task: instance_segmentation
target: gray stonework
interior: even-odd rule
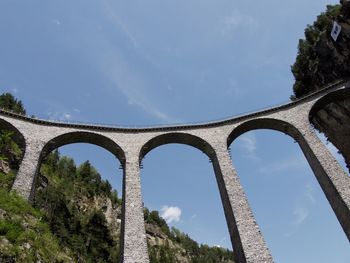
[[[67,144],[79,142],[91,143],[102,147],[114,154],[119,160],[124,170],[123,187],[123,201],[121,243],[121,263],[149,262],[147,250],[146,236],[143,215],[142,196],[140,178],[140,164],[147,153],[159,146],[170,143],[178,143],[190,145],[198,149],[208,156],[212,162],[219,190],[237,263],[272,263],[273,260],[257,224],[227,150],[231,143],[239,136],[248,131],[256,129],[273,129],[284,133],[294,138],[301,148],[348,238],[350,241],[350,177],[346,175],[342,168],[314,133],[310,124],[311,114],[325,96],[344,89],[350,92],[350,82],[333,85],[295,102],[246,115],[209,123],[172,126],[141,128],[127,128],[55,122],[21,116],[0,109],[0,127],[13,130],[21,141],[25,152],[13,189],[27,199],[31,199],[34,189],[37,172],[42,159],[51,151],[56,148]]]

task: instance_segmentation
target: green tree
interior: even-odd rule
[[[350,1],[341,1],[342,5],[328,5],[325,12],[321,13],[313,24],[306,27],[305,32],[305,39],[299,39],[298,52],[295,63],[291,66],[291,70],[294,76],[295,80],[293,87],[294,94],[291,98],[293,99],[302,97],[321,88],[330,83],[343,78],[347,78],[350,74],[350,59],[349,52],[350,32],[349,28],[350,24]],[[342,26],[342,30],[336,42],[331,37],[331,31],[335,20]]]
[[[11,93],[5,93],[1,95],[0,96],[0,107],[6,110],[12,111],[18,114],[25,115],[26,113],[23,104],[21,100],[17,100]]]
[[[89,257],[95,262],[104,262],[108,261],[110,255],[111,249],[114,245],[113,239],[108,228],[106,219],[104,215],[101,211],[95,211],[92,215],[85,227],[85,235],[87,251],[89,253]]]

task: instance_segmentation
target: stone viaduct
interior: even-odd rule
[[[235,139],[245,132],[256,129],[270,129],[280,131],[294,138],[302,150],[331,206],[349,240],[350,240],[350,178],[316,135],[310,122],[312,116],[327,103],[338,97],[350,96],[350,82],[341,81],[299,100],[287,104],[257,112],[220,121],[198,124],[142,128],[127,128],[81,124],[55,122],[18,115],[0,109],[0,127],[6,129],[13,130],[25,152],[12,189],[30,201],[33,195],[37,173],[42,159],[54,149],[67,144],[81,142],[94,144],[102,147],[114,154],[119,160],[123,168],[123,196],[121,246],[121,262],[128,263],[149,263],[145,229],[143,218],[143,206],[140,179],[140,164],[145,155],[153,149],[161,145],[172,143],[186,144],[195,147],[207,155],[212,162],[237,263],[272,263],[273,259],[268,249],[250,208],[247,199],[229,155],[228,148]]]

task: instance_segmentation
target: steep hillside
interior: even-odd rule
[[[299,98],[318,90],[337,80],[350,78],[350,2],[343,0],[339,5],[327,6],[327,10],[323,13],[319,15],[313,25],[309,25],[305,30],[305,39],[299,40],[298,53],[295,64],[291,68],[295,79],[295,83],[293,87],[294,93],[292,99]],[[312,116],[312,122],[317,129],[325,134],[328,139],[338,148],[344,157],[348,167],[350,170],[350,142],[349,138],[350,132],[350,96],[346,96],[326,105]],[[331,36],[331,32],[335,21],[341,28],[338,38],[335,41]]]

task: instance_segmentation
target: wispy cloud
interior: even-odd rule
[[[308,216],[309,215],[309,211],[307,207],[306,206],[298,205],[294,207],[293,214],[295,217],[295,224],[298,225],[304,222]]]
[[[245,157],[256,160],[260,159],[256,156],[257,144],[256,138],[254,133],[250,132],[251,133],[243,134],[239,139],[239,147],[242,149],[245,156]]]
[[[256,20],[251,16],[243,13],[237,9],[234,9],[231,13],[231,14],[223,18],[221,22],[222,24],[221,32],[223,36],[224,35],[232,34],[232,32],[240,28],[248,29],[251,30],[257,28],[258,24]]]
[[[259,169],[259,172],[263,174],[274,174],[279,173],[293,169],[296,169],[304,167],[306,165],[306,161],[304,157],[301,155],[294,156],[296,155],[294,155],[289,158],[284,160],[280,160],[270,164],[264,166]]]
[[[76,108],[71,111],[69,110],[50,110],[46,112],[48,119],[53,120],[65,121],[69,121],[73,119],[74,115],[76,115],[80,113],[80,110]]]
[[[306,183],[305,190],[304,194],[306,198],[311,204],[315,204],[316,202],[316,200],[314,196],[314,189],[313,184],[312,186],[309,182],[307,185]]]
[[[113,93],[117,89],[126,97],[127,103],[131,106],[136,106],[140,108],[148,114],[161,121],[166,123],[181,122],[181,120],[174,118],[167,113],[164,110],[157,107],[150,97],[151,92],[154,85],[153,80],[148,77],[144,74],[143,70],[133,64],[128,58],[128,54],[120,52],[114,42],[104,35],[93,39],[103,52],[97,54],[98,56],[93,59],[98,61],[95,63],[98,67],[101,73],[105,75],[113,85]],[[118,16],[112,10],[107,3],[105,7],[105,11],[111,23],[113,23],[117,30],[118,28],[126,40],[131,43],[131,49],[129,52],[134,53],[133,58],[148,63],[151,67],[155,67],[154,63],[147,54],[144,53],[133,34]]]
[[[182,212],[180,208],[175,206],[163,206],[161,209],[161,217],[165,219],[167,223],[175,222],[179,222],[181,218],[181,214]]]
[[[292,222],[291,223],[291,227],[285,235],[287,237],[294,235],[298,228],[307,221],[309,217],[312,212],[312,207],[316,204],[316,200],[314,196],[314,187],[311,183],[307,183],[304,188],[303,192],[295,201],[295,203],[292,211],[293,217],[294,217]]]
[[[121,29],[130,41],[135,49],[138,45],[136,39],[128,28],[117,15],[113,12],[113,8],[106,2],[102,2],[105,6],[104,10],[109,18],[115,25],[116,26]]]
[[[228,85],[229,83],[228,87],[225,92],[226,94],[235,98],[237,98],[240,94],[242,90],[238,87],[237,82],[235,79],[231,78],[228,79]]]
[[[71,114],[67,112],[55,111],[50,111],[46,112],[47,115],[50,120],[59,120],[63,121],[66,120],[70,120],[72,116]]]
[[[54,24],[57,26],[60,26],[61,25],[61,21],[57,19],[53,19],[52,22]]]
[[[126,63],[123,68],[120,63],[116,62],[105,70],[108,74],[110,79],[114,85],[127,99],[128,104],[131,106],[137,106],[147,113],[156,118],[160,120],[168,123],[173,122],[178,122],[179,120],[170,116],[166,113],[155,106],[150,100],[147,95],[147,85],[146,81],[136,74],[133,74],[131,70],[128,69],[128,65]]]

